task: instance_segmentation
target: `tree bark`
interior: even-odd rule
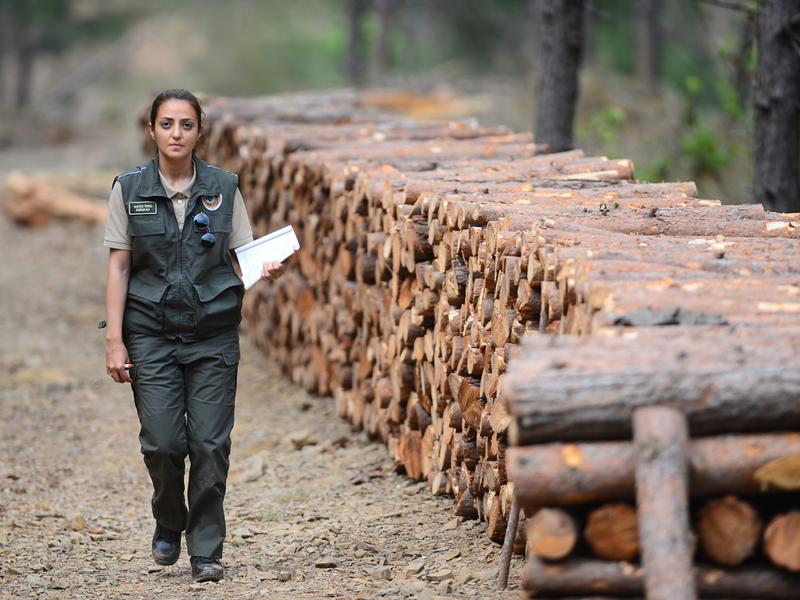
[[[571,596],[585,597],[594,595],[635,597],[643,594],[643,569],[631,563],[593,560],[580,560],[572,559],[554,564],[547,564],[530,556],[523,567],[522,586],[526,591],[535,593],[535,598],[545,598]],[[729,570],[714,568],[696,567],[693,572],[698,591],[705,598],[758,598],[762,600],[797,600],[800,578],[774,569],[752,567]],[[669,600],[685,599],[678,595]]]
[[[753,86],[752,79],[753,72],[748,68],[749,60],[749,54],[752,52],[755,39],[755,15],[747,12],[744,16],[739,28],[739,41],[736,53],[733,60],[734,64],[734,88],[737,93],[739,107],[743,112],[749,103]]]
[[[754,89],[755,129],[755,159],[754,202],[760,202],[769,210],[785,212],[800,212],[800,176],[797,171],[800,160],[800,104],[798,100],[800,92],[800,0],[765,0],[760,2],[757,29],[758,61]]]
[[[691,338],[679,327],[639,327],[634,338],[565,336],[527,338],[520,354],[504,375],[504,397],[509,403],[509,413],[516,416],[511,439],[514,445],[523,445],[557,440],[620,439],[630,435],[630,416],[633,409],[644,405],[667,404],[685,409],[694,434],[728,433],[759,430],[779,431],[800,425],[800,394],[799,329],[786,325],[737,329],[695,326]],[[718,352],[723,347],[731,348],[733,354],[723,359]],[[780,365],[774,363],[773,356],[783,357]],[[739,295],[746,295],[743,287]]]
[[[376,5],[379,23],[379,30],[376,49],[376,67],[379,76],[385,75],[389,70],[391,66],[391,37],[394,27],[401,0],[377,0]]]
[[[637,509],[642,560],[645,570],[645,586],[647,597],[652,600],[691,600],[697,596],[692,575],[693,546],[688,517],[688,426],[686,416],[678,409],[659,406],[652,406],[635,410],[632,417],[634,438],[637,454],[636,474],[637,496]]]
[[[4,108],[7,104],[8,100],[6,96],[9,89],[9,76],[8,69],[13,51],[14,12],[11,7],[11,3],[6,1],[0,1],[0,109]]]
[[[515,541],[518,536],[517,532],[519,523],[519,504],[517,498],[513,495],[504,541],[502,546],[500,564],[497,579],[498,588],[505,590],[507,586],[509,570],[511,557],[514,550]]]
[[[505,452],[509,479],[515,482],[515,492],[523,509],[537,506],[581,503],[633,498],[635,493],[634,472],[634,446],[629,442],[603,442],[578,444],[550,444],[510,448]],[[733,436],[729,435],[690,440],[690,493],[695,496],[710,496],[728,493],[747,494],[781,491],[780,487],[765,486],[763,480],[759,475],[760,469],[778,459],[800,453],[800,433],[773,434]]]
[[[537,106],[534,129],[538,142],[548,144],[552,152],[571,149],[573,145],[573,125],[578,96],[578,78],[583,46],[583,22],[584,0],[539,0],[537,18],[541,35],[540,66],[537,95]]]
[[[659,24],[659,11],[662,0],[636,0],[635,6],[636,32],[636,71],[637,77],[649,90],[653,91],[657,84],[660,59],[661,40]]]
[[[368,0],[347,0],[346,6],[348,25],[347,72],[348,77],[352,85],[356,86],[363,83],[365,64],[365,58],[364,37],[362,28],[363,24],[363,20],[368,6]]]

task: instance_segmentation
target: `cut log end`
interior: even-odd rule
[[[763,526],[759,515],[750,504],[732,496],[710,502],[700,510],[697,526],[697,531],[702,549],[714,561],[723,565],[738,565],[752,555],[760,538]]]

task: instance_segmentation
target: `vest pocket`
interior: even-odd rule
[[[210,230],[214,233],[231,233],[232,229],[232,212],[228,211],[220,214],[212,213],[209,214],[210,222]]]
[[[217,273],[201,284],[193,284],[198,298],[197,320],[196,324],[199,330],[215,330],[238,325],[241,319],[241,307],[244,288],[243,283],[235,273],[231,271],[226,273]]]
[[[128,234],[134,237],[138,236],[163,235],[166,229],[164,221],[161,215],[134,215],[128,217]]]
[[[168,285],[168,282],[146,282],[137,277],[132,277],[129,282],[124,319],[124,325],[134,331],[152,333],[161,333],[164,320],[164,307],[163,298]]]

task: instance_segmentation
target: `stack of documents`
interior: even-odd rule
[[[299,249],[299,241],[292,227],[288,226],[234,249],[242,272],[242,278],[246,289],[250,288],[260,279],[263,266],[265,262],[282,262]]]

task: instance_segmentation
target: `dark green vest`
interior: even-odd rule
[[[167,196],[159,177],[157,159],[114,178],[121,183],[124,206],[128,215],[128,233],[131,237],[131,268],[123,326],[128,331],[178,338],[187,341],[205,338],[238,325],[241,319],[241,308],[244,286],[233,269],[229,253],[229,244],[233,220],[233,206],[238,179],[236,175],[194,158],[196,176],[187,204],[186,216],[182,232],[178,228],[171,201]],[[204,248],[201,243],[202,230],[198,230],[192,219],[202,211],[210,220],[210,230],[217,239],[214,248]]]

